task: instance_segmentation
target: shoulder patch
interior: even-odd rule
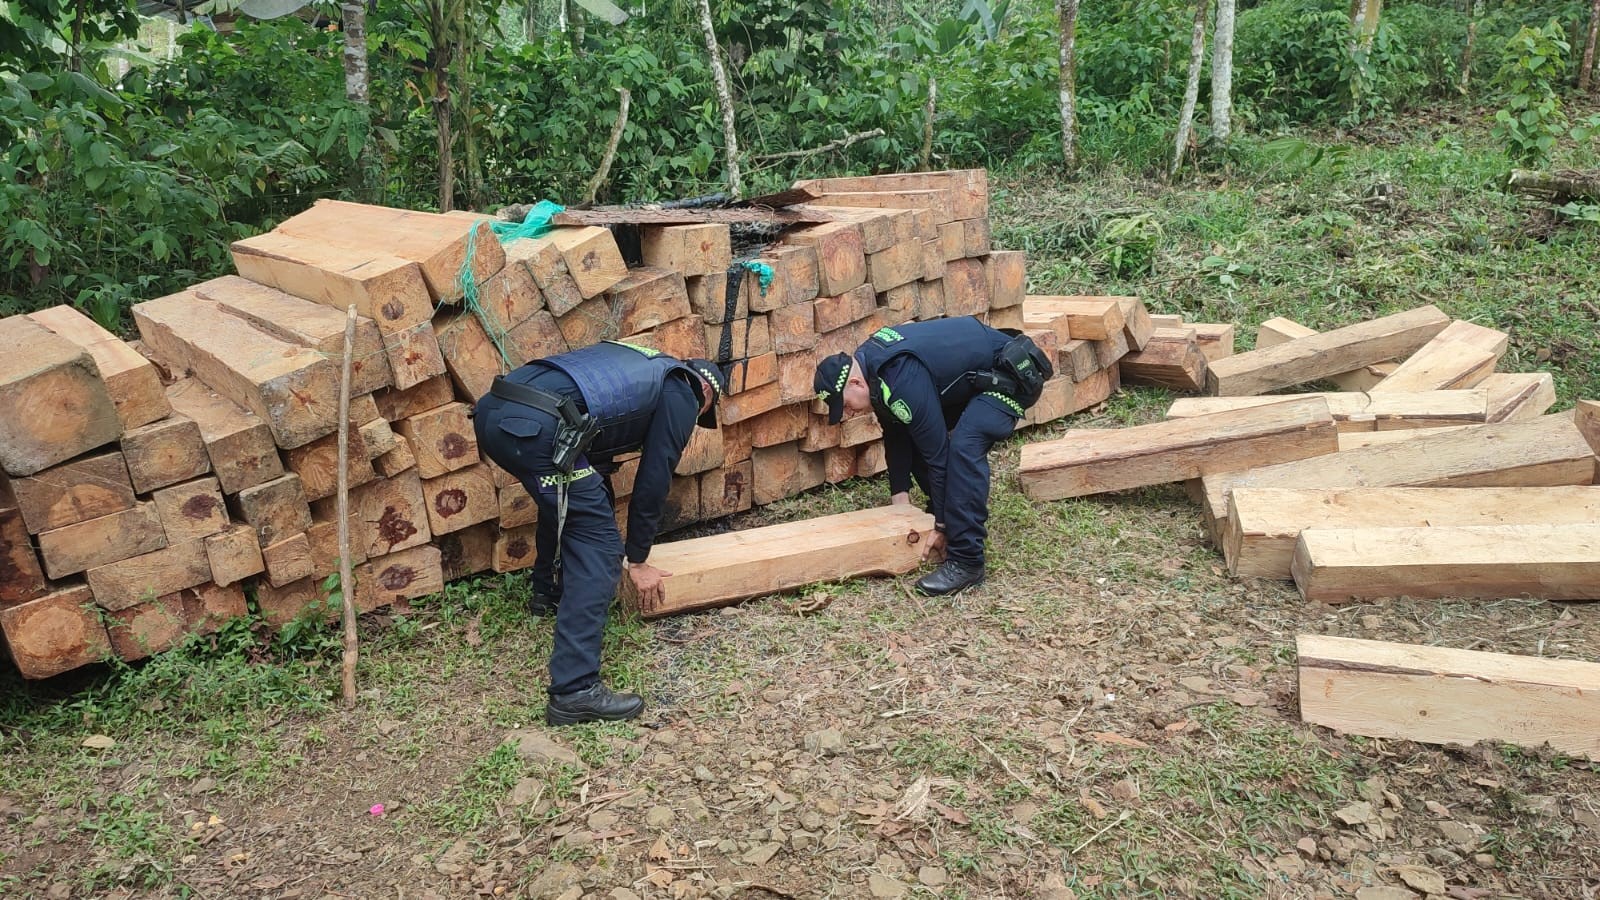
[[[898,331],[891,327],[885,326],[877,330],[872,336],[873,339],[883,344],[890,344],[904,340],[903,336]]]
[[[623,346],[640,353],[648,358],[652,358],[661,355],[661,351],[655,349],[618,340],[609,342]]]
[[[893,415],[903,424],[908,424],[912,421],[913,415],[909,405],[902,399],[895,399],[890,404],[889,408]]]

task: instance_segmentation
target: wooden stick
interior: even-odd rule
[[[599,167],[587,187],[584,204],[593,205],[599,189],[604,183],[615,158],[627,122],[631,101],[631,92],[626,88],[618,88],[620,96],[618,116],[613,128]]]
[[[851,134],[814,148],[794,150],[751,156],[751,161],[755,162],[779,159],[810,156],[846,148],[862,140],[883,136],[886,132],[881,128],[875,128],[870,130]]]
[[[358,659],[355,599],[350,546],[349,513],[348,435],[352,360],[357,321],[356,307],[352,305],[348,308],[343,357],[339,406],[337,493],[340,588],[342,603],[343,637],[342,697],[345,706],[353,706],[356,699],[356,670]]]

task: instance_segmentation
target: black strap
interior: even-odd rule
[[[538,410],[555,416],[563,422],[572,423],[581,418],[581,414],[570,397],[558,395],[506,380],[503,376],[496,376],[493,380],[490,393],[502,399]]]
[[[734,263],[727,271],[725,282],[725,309],[720,338],[715,360],[726,369],[730,385],[732,384],[733,338],[732,332],[737,310],[739,296],[747,269],[740,263]],[[747,315],[745,337],[739,383],[742,387],[748,376],[750,334],[749,333],[750,317]]]

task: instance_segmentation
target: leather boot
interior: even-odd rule
[[[546,721],[548,725],[568,725],[596,721],[618,721],[636,718],[643,710],[645,705],[643,700],[638,694],[614,692],[598,680],[594,685],[578,691],[556,695],[551,695],[547,706]]]
[[[953,560],[948,560],[938,569],[918,580],[915,587],[923,594],[930,596],[945,596],[954,595],[968,588],[981,584],[985,577],[984,567],[966,564]]]
[[[535,591],[530,596],[525,607],[532,617],[554,617],[557,612],[559,597],[546,594]]]

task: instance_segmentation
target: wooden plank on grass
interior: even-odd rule
[[[1300,710],[1303,721],[1350,734],[1448,745],[1469,745],[1482,741],[1496,741],[1532,748],[1547,745],[1562,753],[1600,761],[1600,664],[1585,661],[1524,656],[1326,636],[1300,635],[1296,640]]]
[[[1595,454],[1572,421],[1558,414],[1523,422],[1491,424],[1443,432],[1399,443],[1340,452],[1336,455],[1266,466],[1249,471],[1212,474],[1204,477],[1204,507],[1215,536],[1227,533],[1227,493],[1235,487],[1285,487],[1325,489],[1365,487],[1506,487],[1578,485],[1592,484],[1595,473]]]
[[[214,303],[224,311],[242,319],[258,330],[291,344],[315,350],[331,360],[342,359],[346,317],[346,310],[325,306],[237,276],[228,275],[204,282],[191,289],[202,299]],[[359,316],[352,356],[351,395],[362,395],[392,385],[393,375],[384,354],[384,338],[372,318]]]
[[[83,348],[92,357],[124,428],[135,428],[163,418],[171,411],[155,364],[73,307],[62,305],[31,313],[28,318],[59,336]]]
[[[1121,359],[1122,376],[1129,384],[1149,384],[1183,392],[1199,392],[1205,388],[1207,364],[1193,328],[1175,329],[1153,329],[1140,351],[1131,353]]]
[[[1140,352],[1153,335],[1156,328],[1142,300],[1137,297],[1117,297],[1117,302],[1124,319],[1123,334],[1131,350]]]
[[[1031,295],[1024,299],[1023,307],[1025,317],[1030,314],[1065,317],[1067,333],[1060,336],[1064,339],[1105,340],[1121,333],[1126,323],[1118,297],[1099,297]]]
[[[1241,397],[1208,397],[1182,398],[1174,402],[1167,412],[1168,418],[1182,418],[1240,409],[1257,408],[1298,398],[1319,397],[1326,400],[1341,433],[1435,428],[1448,426],[1482,424],[1487,419],[1487,393],[1478,389],[1403,393],[1332,392]]]
[[[1344,372],[1325,376],[1325,380],[1332,382],[1342,391],[1366,391],[1378,383],[1399,365],[1394,361],[1383,361]],[[1317,334],[1315,330],[1283,317],[1276,317],[1263,322],[1258,328],[1255,349],[1263,349]]]
[[[644,605],[625,583],[623,598],[644,617],[653,617],[725,605],[739,600],[792,589],[820,582],[874,575],[902,574],[916,568],[933,525],[932,516],[909,506],[885,506],[815,519],[657,545],[652,552],[652,564],[672,573],[664,582],[661,601]]]
[[[30,679],[43,679],[108,658],[112,653],[109,637],[87,585],[65,586],[46,595],[9,608],[0,608],[0,627],[13,660],[23,676]]]
[[[1455,597],[1493,599],[1523,596],[1555,600],[1600,600],[1600,524],[1426,525],[1428,526],[1301,530],[1290,570],[1305,599],[1329,602],[1397,596],[1436,598]]]
[[[23,315],[0,319],[0,432],[0,467],[11,476],[28,476],[115,440],[124,428],[111,396],[90,352]]]
[[[1477,386],[1488,393],[1488,421],[1492,423],[1533,419],[1545,414],[1557,400],[1552,375],[1546,372],[1529,373],[1494,373]]]
[[[1233,355],[1235,351],[1235,327],[1231,324],[1193,323],[1182,327],[1194,329],[1202,353],[1208,362]]]
[[[1433,305],[1422,307],[1218,360],[1210,366],[1209,393],[1225,396],[1252,395],[1301,384],[1393,358],[1409,355],[1425,344],[1449,324],[1450,319]]]
[[[1057,440],[1024,445],[1019,472],[1023,492],[1035,500],[1051,500],[1184,480],[1210,472],[1228,471],[1336,452],[1337,444],[1334,422],[1324,399],[1308,398],[1251,410],[1223,412],[1192,419],[1175,420],[1122,429],[1069,433]]]
[[[279,447],[298,447],[335,430],[339,373],[335,365],[320,353],[276,339],[186,292],[135,305],[132,312],[146,346],[175,370],[187,370],[213,390],[253,412],[268,424]]]
[[[260,418],[232,401],[212,391],[197,379],[181,379],[167,387],[167,395],[175,413],[189,417],[198,426],[212,469],[225,492],[232,494],[281,476],[284,471],[271,431]]]
[[[1371,389],[1371,393],[1436,391],[1466,389],[1475,386],[1491,374],[1498,360],[1493,351],[1469,344],[1436,338],[1404,361],[1387,377]]]
[[[1388,488],[1307,489],[1291,488],[1236,488],[1230,493],[1227,522],[1221,545],[1231,574],[1283,579],[1291,578],[1291,564],[1300,532],[1307,529],[1323,529],[1524,524],[1582,524],[1600,521],[1600,488],[1589,486],[1552,487]]]

